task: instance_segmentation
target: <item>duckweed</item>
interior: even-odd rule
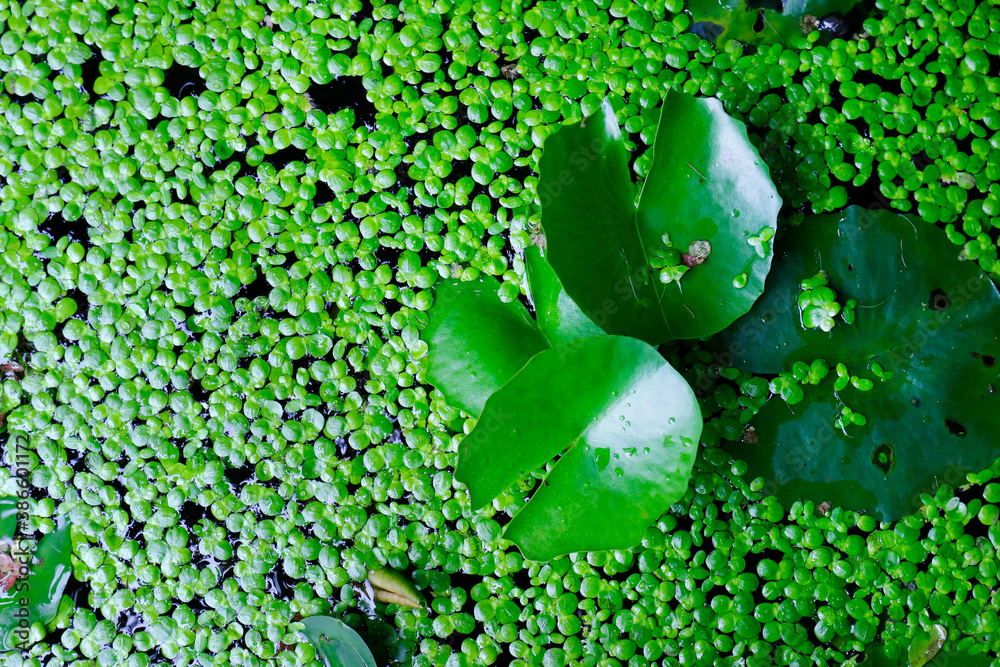
[[[560,122],[582,119],[608,95],[636,155],[632,168],[643,178],[664,89],[718,96],[729,113],[744,120],[790,211],[831,211],[850,203],[908,211],[946,230],[958,256],[997,273],[997,80],[990,75],[999,9],[987,3],[878,0],[860,35],[823,44],[811,34],[799,51],[773,44],[754,52],[731,40],[717,50],[691,32],[681,4],[599,0],[595,3],[423,2],[365,7],[353,0],[322,4],[158,2],[108,6],[43,1],[5,5],[0,47],[0,220],[0,366],[3,427],[27,435],[32,496],[26,530],[48,534],[64,516],[77,528],[71,588],[49,628],[32,627],[29,651],[4,658],[8,665],[316,665],[315,651],[296,634],[298,618],[331,613],[361,632],[379,659],[430,665],[492,664],[697,665],[843,664],[879,638],[888,657],[900,655],[931,626],[945,628],[945,650],[1000,651],[996,605],[999,469],[953,472],[915,514],[893,524],[809,502],[782,507],[766,495],[769,479],[744,480],[746,465],[718,448],[723,440],[753,447],[752,416],[773,391],[792,404],[834,368],[839,389],[889,379],[879,368],[866,380],[821,359],[773,379],[742,374],[693,344],[678,351],[708,418],[691,488],[632,551],[574,556],[528,564],[499,534],[537,482],[531,473],[477,514],[450,475],[468,421],[424,383],[427,348],[420,338],[437,278],[491,274],[503,280],[502,298],[520,298],[525,248],[538,224],[536,165],[544,137]],[[429,609],[376,606],[363,589],[368,572],[388,567],[405,573],[428,600]],[[840,420],[863,427],[866,416],[842,405]],[[3,467],[0,484],[16,493],[17,479]]]

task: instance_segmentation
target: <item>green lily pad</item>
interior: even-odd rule
[[[672,90],[664,100],[650,169],[636,207],[634,186],[627,171],[629,157],[610,103],[606,100],[594,114],[577,124],[567,125],[546,139],[540,165],[539,193],[548,259],[567,293],[593,322],[611,334],[635,336],[653,345],[679,338],[699,338],[718,332],[748,310],[761,293],[771,260],[770,243],[753,245],[753,239],[774,233],[781,202],[762,159],[747,138],[745,125],[728,116],[716,99],[698,99]],[[665,235],[676,255],[686,254],[682,278],[663,284],[653,263],[666,250]]]
[[[595,325],[566,293],[558,277],[543,256],[542,251],[536,246],[532,245],[525,250],[524,258],[530,293],[535,309],[535,313],[539,328],[551,347],[583,338],[606,335],[604,331]]]
[[[517,301],[503,303],[498,294],[499,283],[495,279],[487,278],[468,282],[452,280],[440,282],[436,289],[435,300],[423,336],[429,347],[427,380],[442,392],[449,404],[460,408],[470,415],[478,417],[488,397],[520,370],[532,355],[549,346],[524,306]]]
[[[28,610],[27,621],[29,626],[36,622],[47,623],[55,617],[65,588],[72,574],[70,559],[71,548],[69,523],[64,523],[55,530],[42,538],[33,556],[37,563],[30,566],[31,572],[26,581],[18,580],[6,595],[0,596],[0,630],[3,636],[3,650],[13,650],[18,642],[26,640],[27,634],[23,638],[11,632],[18,627],[23,617],[19,616],[24,608]],[[25,547],[30,543],[25,540]]]
[[[652,347],[636,339],[611,336],[584,339],[536,354],[510,381],[488,399],[475,428],[461,443],[455,478],[468,485],[473,506],[481,508],[525,474],[560,456],[530,501],[508,524],[504,537],[516,543],[527,559],[545,560],[571,552],[628,548],[639,542],[648,527],[685,492],[702,427],[701,412],[688,383]]]
[[[947,632],[943,626],[939,625],[932,625],[928,631],[928,635],[926,638],[916,639],[912,642],[908,652],[909,663],[910,667],[923,667],[937,655],[947,638]]]
[[[5,497],[0,497],[0,537],[12,537],[15,533],[17,521],[17,506],[18,498],[7,496]]]
[[[505,384],[537,351],[585,337],[606,335],[603,331],[582,314],[578,306],[567,296],[554,272],[536,247],[532,246],[525,254],[527,275],[538,320],[537,324],[519,301],[504,303],[499,296],[500,283],[491,277],[465,282],[455,280],[443,281],[436,289],[436,300],[423,335],[429,347],[427,379],[444,394],[448,403],[478,417],[488,396]]]
[[[306,618],[301,621],[305,628],[300,632],[315,649],[326,667],[377,667],[374,657],[362,638],[355,631],[338,619],[326,616],[315,616]]]
[[[881,520],[893,520],[920,508],[919,494],[934,491],[941,483],[962,484],[966,473],[987,468],[1000,453],[997,414],[1000,409],[1000,367],[995,363],[1000,353],[1000,293],[973,262],[960,262],[942,231],[910,216],[852,207],[840,214],[812,216],[778,242],[780,251],[763,296],[748,313],[718,338],[719,354],[736,367],[758,373],[786,373],[796,361],[808,363],[817,358],[846,364],[849,374],[873,382],[868,392],[852,385],[834,392],[834,373],[816,387],[806,386],[804,401],[792,406],[772,397],[753,421],[759,444],[742,446],[735,454],[748,462],[751,476],[762,476],[772,484],[765,490],[788,502],[801,498],[868,511]],[[803,327],[797,302],[799,282],[822,269],[829,275],[830,285],[842,299],[856,299],[853,325],[839,320],[829,333]],[[838,426],[835,422],[844,405],[865,416],[865,425]],[[880,381],[874,363],[893,376]]]

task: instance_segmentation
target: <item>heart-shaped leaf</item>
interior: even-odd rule
[[[455,478],[468,485],[474,507],[485,505],[523,475],[561,455],[528,504],[510,522],[504,536],[517,544],[526,558],[544,560],[575,551],[628,548],[639,542],[648,526],[685,492],[702,427],[701,411],[687,382],[650,346],[633,338],[609,336],[583,339],[534,355],[521,371],[489,398],[474,429],[461,443]]]
[[[326,667],[377,667],[373,655],[363,640],[355,631],[338,619],[326,616],[312,616],[304,619],[300,622],[305,626],[301,633],[314,648]]]
[[[71,527],[68,521],[64,523],[42,538],[32,556],[33,562],[29,566],[31,572],[26,580],[20,578],[14,581],[8,593],[0,598],[0,630],[3,634],[4,650],[13,650],[16,644],[27,640],[27,633],[23,636],[10,632],[19,627],[21,610],[27,608],[27,620],[30,625],[36,622],[47,623],[55,617],[65,588],[72,574],[70,559],[71,550],[70,531]],[[21,554],[15,549],[13,553],[15,568],[30,557]],[[24,541],[25,546],[31,543]]]
[[[670,91],[664,100],[649,172],[636,207],[634,186],[628,172],[629,155],[608,100],[593,114],[578,124],[567,125],[546,139],[540,165],[539,193],[548,259],[568,294],[592,321],[609,333],[636,336],[654,345],[677,338],[699,338],[718,332],[748,310],[761,293],[771,260],[769,239],[774,233],[781,201],[763,162],[747,137],[745,126],[726,114],[718,100],[696,98]]]
[[[940,483],[963,484],[965,473],[988,467],[999,453],[1000,369],[995,362],[1000,354],[1000,296],[993,284],[973,262],[960,262],[942,231],[910,216],[851,207],[841,214],[812,216],[780,241],[781,252],[768,279],[766,293],[746,316],[719,337],[722,355],[728,356],[736,367],[759,373],[788,372],[794,363],[822,358],[832,364],[843,361],[849,374],[864,381],[833,391],[833,374],[816,387],[806,387],[805,400],[792,406],[773,398],[753,421],[759,444],[742,446],[735,454],[747,461],[751,474],[775,482],[769,490],[785,502],[801,498],[869,511],[882,520],[894,520],[920,507],[919,493],[932,492]],[[841,302],[856,300],[853,325],[839,317],[830,332],[803,328],[798,305],[799,283],[823,270]],[[864,415],[866,424],[842,424],[843,405]]]
[[[534,305],[538,326],[551,347],[588,337],[605,335],[604,331],[595,325],[580,309],[574,301],[566,294],[558,277],[543,256],[541,250],[536,246],[530,246],[525,250],[524,259],[530,294]]]

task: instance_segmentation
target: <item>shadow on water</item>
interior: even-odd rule
[[[172,96],[178,99],[188,96],[198,96],[207,89],[204,81],[196,68],[180,65],[175,62],[169,69],[164,72],[164,81],[163,85]]]
[[[341,76],[335,78],[329,83],[322,85],[314,85],[310,87],[309,93],[316,108],[328,114],[333,114],[346,108],[353,108],[355,115],[355,126],[362,124],[371,129],[375,124],[376,110],[374,104],[368,99],[367,92],[362,83],[362,77],[354,76]]]

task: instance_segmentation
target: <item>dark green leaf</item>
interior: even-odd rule
[[[498,296],[499,283],[491,278],[467,282],[450,280],[439,283],[436,289],[436,300],[423,335],[429,346],[427,379],[444,394],[447,402],[473,416],[479,416],[488,397],[521,369],[531,356],[547,347],[545,340],[523,305],[516,301],[504,304]]]
[[[16,529],[17,519],[17,506],[18,499],[15,497],[0,497],[0,537],[13,537]]]
[[[65,523],[41,539],[33,557],[41,562],[31,566],[31,573],[26,581],[20,580],[16,581],[6,597],[0,598],[0,624],[5,640],[4,650],[13,649],[9,641],[19,639],[11,635],[10,631],[18,626],[21,617],[15,615],[23,609],[28,609],[28,625],[38,622],[47,623],[56,615],[65,587],[72,574],[70,559],[71,548],[69,523]],[[15,557],[15,565],[23,557]],[[31,543],[25,540],[25,547]]]
[[[505,536],[516,543],[527,558],[543,560],[571,552],[628,548],[639,542],[648,526],[685,492],[702,427],[700,410],[688,383],[651,347],[636,339],[611,336],[584,339],[537,354],[504,386],[490,397],[475,428],[461,443],[456,478],[469,486],[473,506],[482,507],[516,480],[562,454],[533,497],[508,525]]]
[[[767,291],[747,315],[720,336],[720,354],[731,358],[734,366],[758,373],[787,372],[795,361],[809,362],[818,358],[845,363],[850,374],[874,381],[872,390],[861,391],[852,385],[833,393],[834,372],[817,387],[806,387],[805,400],[791,407],[773,398],[753,421],[760,445],[742,447],[736,454],[748,462],[751,474],[776,482],[768,490],[786,502],[801,498],[872,512],[875,517],[891,521],[920,507],[919,493],[932,492],[940,483],[962,484],[966,473],[986,468],[997,456],[1000,373],[1000,336],[995,326],[1000,317],[1000,294],[973,262],[960,262],[941,230],[908,216],[853,207],[838,215],[812,216],[780,241],[780,256],[767,282]],[[797,302],[800,281],[815,275],[824,269],[840,302],[856,299],[856,320],[850,326],[839,317],[830,333],[802,327]],[[839,427],[834,424],[842,404],[864,415],[868,424]],[[884,382],[874,375],[873,363],[895,376]]]
[[[372,653],[360,636],[352,629],[337,619],[325,616],[315,616],[301,620],[305,628],[300,632],[314,647],[326,667],[377,667]]]
[[[549,260],[568,294],[591,320],[611,334],[633,335],[655,345],[671,339],[704,337],[722,329],[749,308],[761,292],[771,257],[769,242],[760,256],[750,240],[768,229],[772,235],[781,203],[762,160],[748,140],[743,124],[727,116],[719,102],[670,92],[663,104],[650,172],[636,210],[634,188],[628,173],[628,155],[609,102],[581,123],[565,126],[546,140],[540,166],[539,195]],[[664,246],[663,235],[667,234],[678,257],[683,253],[694,255],[692,243],[705,241],[712,247],[703,263],[692,266],[678,282],[663,284],[651,263]],[[744,287],[733,284],[746,273]]]
[[[697,338],[719,332],[748,310],[762,293],[772,256],[769,246],[761,257],[750,241],[761,235],[774,236],[781,200],[762,159],[749,141],[744,124],[728,116],[719,101],[669,93],[665,100],[654,146],[654,157],[640,197],[636,220],[647,252],[668,233],[675,248],[684,253],[694,241],[709,241],[712,251],[703,264],[693,267],[678,284],[661,285],[660,309],[671,338]],[[739,289],[733,282],[742,275],[745,285]]]
[[[543,256],[541,250],[536,246],[532,245],[525,250],[524,258],[528,283],[538,325],[550,346],[555,346],[582,338],[605,335],[604,331],[588,319],[563,289],[558,277]]]

